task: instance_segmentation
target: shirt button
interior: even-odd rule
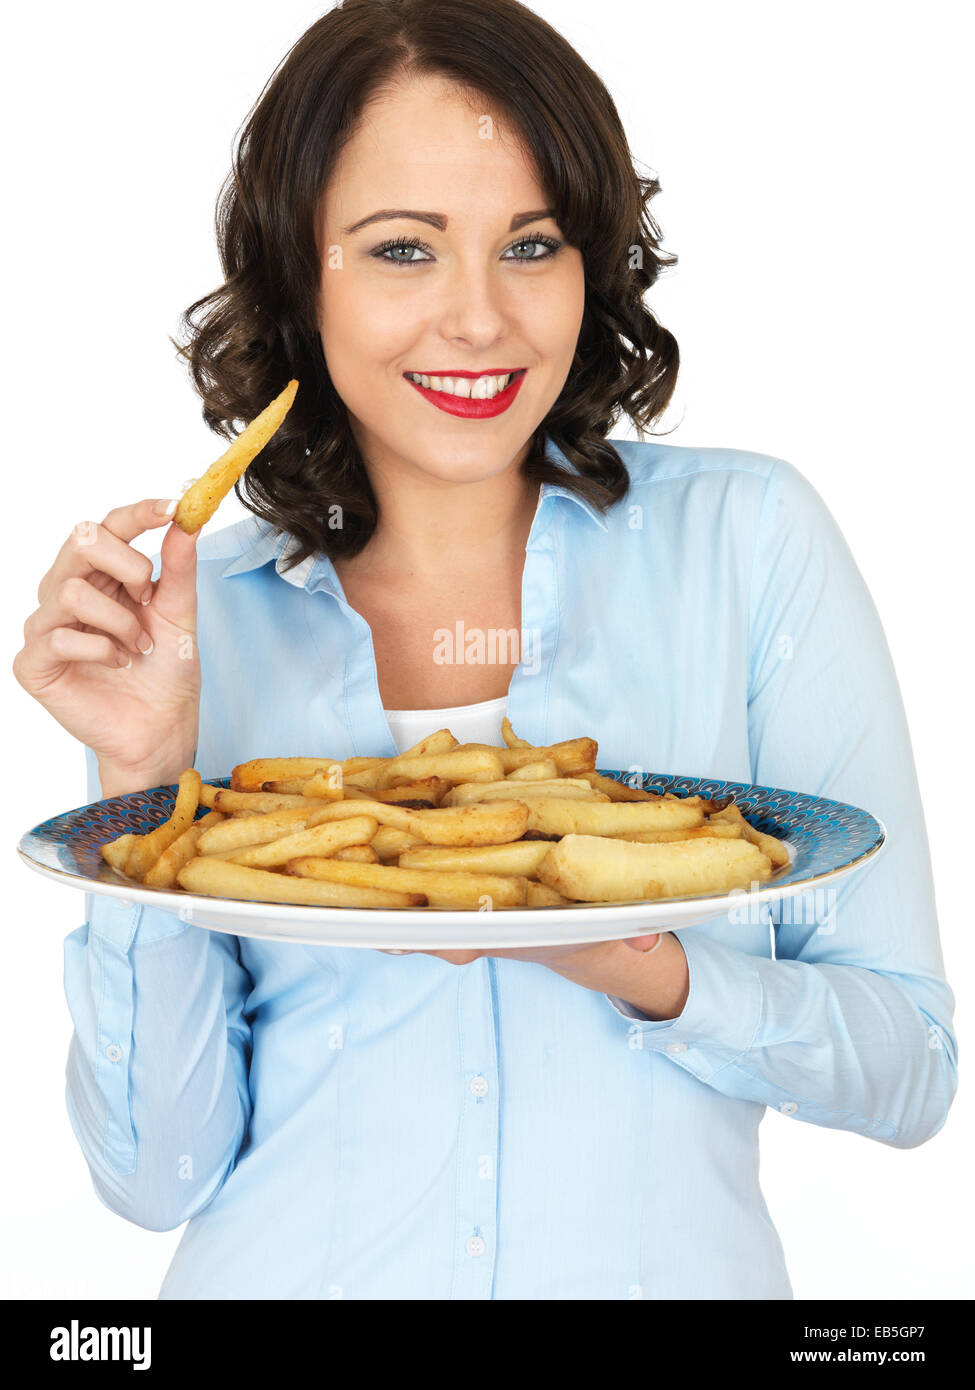
[[[486,1249],[486,1243],[483,1238],[475,1236],[469,1238],[466,1242],[466,1250],[469,1256],[478,1257],[484,1254]]]
[[[488,1093],[489,1087],[488,1080],[483,1076],[478,1076],[473,1077],[469,1084],[469,1089],[472,1094],[479,1098],[484,1096]]]
[[[781,1113],[788,1115],[794,1114],[799,1109],[796,1102],[782,1102],[778,1107]]]
[[[687,1044],[680,1042],[668,1044],[666,1048],[667,1053],[674,1055],[681,1054],[687,1050]]]
[[[116,1063],[122,1058],[122,1050],[120,1046],[113,1043],[105,1047],[105,1054],[109,1061]]]

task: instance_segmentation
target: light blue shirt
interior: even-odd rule
[[[942,1127],[956,1086],[951,994],[943,974],[926,837],[903,708],[880,621],[840,532],[815,491],[789,463],[756,453],[613,440],[631,475],[630,493],[605,516],[561,487],[543,486],[525,554],[522,625],[538,646],[511,679],[508,710],[517,733],[540,745],[584,734],[599,739],[598,766],[746,780],[822,795],[866,807],[887,824],[888,849],[840,885],[826,912],[811,892],[744,921],[726,917],[680,934],[690,969],[689,998],[679,1019],[659,1022],[536,964],[486,957],[461,968],[432,957],[274,943],[207,932],[163,911],[88,897],[86,923],[65,940],[65,986],[75,1026],[67,1068],[67,1110],[103,1203],[151,1231],[187,1225],[160,1293],[162,1298],[532,1299],[791,1298],[782,1248],[759,1186],[759,1125],[768,1106],[802,1123],[851,1131],[900,1149],[920,1145]],[[276,566],[287,539],[252,517],[200,541],[199,588],[203,695],[197,767],[211,778],[256,755],[392,755],[368,625],[346,602],[332,563],[319,557],[287,577]],[[101,794],[89,752],[89,797]]]

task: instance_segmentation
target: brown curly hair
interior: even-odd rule
[[[378,506],[343,403],[330,380],[318,333],[316,299],[321,270],[316,214],[333,168],[363,109],[399,78],[442,75],[510,121],[530,152],[562,233],[582,253],[586,286],[584,315],[573,361],[561,394],[532,437],[524,466],[527,477],[566,486],[603,509],[627,494],[626,467],[606,435],[622,413],[631,418],[641,439],[672,397],[680,364],[677,342],[644,305],[642,296],[676,257],[661,250],[660,231],[647,207],[660,182],[636,171],[615,105],[599,77],[555,29],[517,0],[342,0],[303,34],[276,69],[236,137],[232,166],[217,201],[216,230],[225,283],[186,308],[179,322],[184,341],[170,340],[185,358],[208,425],[225,439],[235,437],[235,422],[249,421],[294,377],[302,386],[284,424],[245,474],[237,492],[246,507],[296,539],[291,565],[312,554],[349,557],[361,550],[376,529]],[[547,435],[579,472],[570,474],[545,455]],[[342,506],[342,529],[328,527],[329,508]]]

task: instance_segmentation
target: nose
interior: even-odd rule
[[[439,331],[446,341],[464,340],[474,348],[486,348],[504,336],[508,320],[502,276],[493,265],[458,258],[444,281],[444,301],[440,318]]]

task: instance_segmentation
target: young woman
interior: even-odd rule
[[[301,388],[284,426],[243,480],[253,517],[197,541],[169,525],[155,569],[130,543],[172,515],[165,501],[126,504],[68,538],[45,577],[16,667],[18,678],[87,747],[92,798],[170,782],[189,764],[214,777],[257,754],[387,755],[445,724],[461,739],[497,742],[503,710],[533,743],[594,735],[601,767],[684,771],[800,789],[866,806],[886,822],[892,846],[829,899],[669,934],[585,947],[408,954],[312,948],[209,933],[162,911],[90,898],[86,923],[66,939],[66,988],[75,1026],[68,1066],[68,1112],[103,1202],[153,1231],[188,1224],[161,1292],[164,1298],[790,1298],[790,1279],[758,1182],[758,1127],[767,1105],[803,1121],[911,1148],[943,1125],[955,1087],[952,998],[943,976],[923,822],[901,702],[878,617],[840,534],[812,487],[786,462],[760,454],[643,442],[675,386],[677,345],[642,303],[666,258],[647,205],[658,185],[636,174],[611,96],[561,36],[515,0],[345,0],[301,37],[269,84],[244,129],[218,218],[225,284],[187,311],[185,352],[210,425],[228,437],[295,376]],[[522,642],[479,662],[443,636],[514,631]],[[643,443],[607,438],[625,414]]]

